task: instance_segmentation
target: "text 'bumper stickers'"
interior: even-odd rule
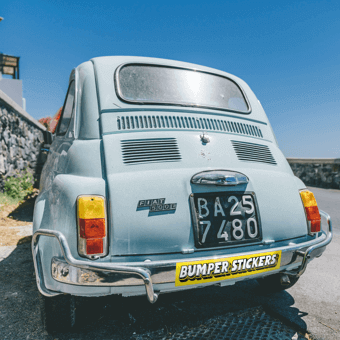
[[[263,272],[279,269],[281,260],[281,251],[272,252],[227,258],[202,261],[181,262],[176,264],[176,275],[175,286],[181,286],[190,285],[218,281],[256,274]]]

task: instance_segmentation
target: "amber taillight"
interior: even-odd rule
[[[80,195],[77,199],[78,236],[78,251],[81,256],[91,257],[96,256],[103,256],[107,255],[107,236],[106,213],[105,197],[94,195]]]
[[[314,195],[311,191],[307,190],[303,190],[299,192],[304,206],[305,207],[305,211],[308,224],[309,233],[312,234],[319,232],[320,232],[321,228],[321,219],[318,207]]]

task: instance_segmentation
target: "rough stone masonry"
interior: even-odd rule
[[[43,133],[45,127],[27,114],[26,112],[2,91],[0,91],[0,134],[1,138],[0,155],[0,191],[3,192],[4,186],[4,182],[7,177],[15,175],[19,173],[23,174],[27,171],[31,172],[36,179],[39,175],[41,170],[40,152],[41,146],[44,141]]]
[[[340,189],[340,158],[334,159],[307,159],[287,158],[288,161],[295,175],[298,177],[307,185],[325,188]]]

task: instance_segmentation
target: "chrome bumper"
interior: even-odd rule
[[[44,296],[54,296],[60,293],[47,289],[45,285],[42,273],[41,261],[37,247],[40,236],[54,237],[58,240],[64,256],[64,258],[58,258],[54,257],[52,260],[52,277],[57,281],[68,284],[94,287],[99,286],[139,286],[144,285],[149,302],[156,303],[158,296],[154,291],[154,284],[171,283],[175,282],[176,263],[213,259],[226,258],[226,255],[187,259],[183,260],[157,261],[130,263],[97,263],[75,259],[72,255],[69,246],[65,237],[61,232],[49,230],[41,229],[34,233],[32,240],[32,249],[38,289]],[[309,260],[322,254],[323,248],[331,242],[332,236],[332,225],[330,217],[327,213],[320,211],[320,214],[327,219],[328,230],[326,234],[322,232],[321,236],[307,242],[299,244],[291,244],[287,246],[279,248],[270,248],[270,251],[282,250],[281,264],[282,273],[298,277],[304,273]],[[263,252],[263,250],[256,252],[233,254],[229,256],[249,255]],[[294,267],[294,271],[288,269]]]

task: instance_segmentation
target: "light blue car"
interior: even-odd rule
[[[310,260],[321,255],[333,237],[330,216],[318,209],[314,196],[293,173],[278,145],[267,117],[259,101],[246,83],[233,75],[203,66],[163,59],[118,56],[95,58],[78,66],[71,73],[68,90],[60,120],[42,173],[40,193],[35,204],[32,247],[37,283],[41,295],[43,321],[48,330],[70,328],[76,323],[76,296],[101,296],[117,294],[124,296],[146,295],[149,302],[155,303],[160,294],[214,285],[227,286],[246,279],[256,279],[265,291],[278,291],[291,287],[305,270]],[[320,213],[327,220],[322,231]]]

